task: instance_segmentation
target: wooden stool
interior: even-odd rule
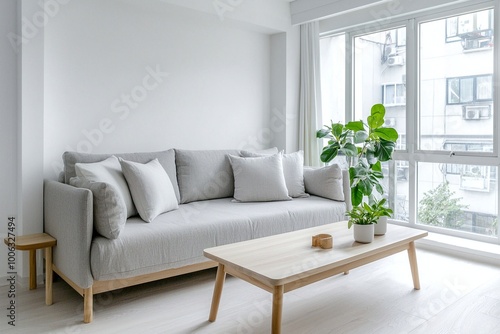
[[[40,233],[38,234],[34,234],[22,236],[16,236],[14,245],[16,250],[29,250],[29,264],[30,268],[29,275],[29,288],[30,290],[38,288],[36,280],[37,276],[36,271],[36,249],[45,249],[46,279],[46,305],[52,305],[52,282],[53,278],[52,263],[52,247],[57,244],[57,240],[48,234],[44,233]],[[5,237],[4,243],[9,246],[9,239]]]

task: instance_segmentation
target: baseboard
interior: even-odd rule
[[[17,275],[15,279],[16,287],[18,288],[25,289],[29,289],[29,277],[21,277]],[[11,276],[7,275],[8,276],[0,276],[0,286],[6,286],[10,284],[10,280]],[[44,284],[44,275],[42,274],[38,274],[37,277],[37,286],[43,286]]]

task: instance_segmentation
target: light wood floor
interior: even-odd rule
[[[421,291],[413,290],[410,269],[406,253],[401,253],[354,270],[348,276],[340,275],[285,294],[283,313],[283,333],[305,333],[416,333],[491,334],[500,333],[500,268],[450,257],[417,248],[421,285]],[[228,277],[223,292],[217,322],[211,323],[207,322],[216,270],[205,271],[98,295],[94,300],[94,321],[90,324],[82,324],[83,299],[61,280],[54,283],[54,305],[45,307],[43,287],[30,291],[25,288],[19,288],[17,299],[17,325],[15,330],[8,326],[6,318],[7,287],[0,287],[0,300],[1,314],[0,333],[190,333],[237,334],[270,333],[271,294],[232,277]]]

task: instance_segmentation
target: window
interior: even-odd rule
[[[462,41],[462,47],[474,39],[479,42],[483,36],[493,36],[493,27],[489,17],[493,15],[493,10],[483,10],[454,17],[422,21],[418,24],[419,36],[418,44],[419,92],[419,109],[418,150],[421,154],[416,166],[415,188],[417,189],[416,208],[416,223],[448,233],[467,232],[483,237],[497,235],[494,218],[498,213],[497,166],[486,163],[483,158],[494,155],[494,123],[492,110],[493,96],[493,71],[494,65],[493,52],[457,52],[455,44],[447,43],[455,38]],[[429,157],[428,152],[433,152],[435,156]],[[446,32],[446,38],[439,32]]]
[[[430,10],[424,13],[409,14],[400,21],[385,22],[375,26],[369,24],[347,29],[342,32],[342,42],[348,52],[336,53],[345,57],[344,61],[336,58],[336,65],[331,62],[334,55],[329,56],[330,65],[344,72],[342,93],[345,97],[346,121],[366,119],[373,104],[382,103],[386,106],[385,125],[396,129],[400,136],[392,160],[381,165],[384,174],[383,187],[397,223],[425,229],[430,231],[500,244],[498,217],[498,168],[500,164],[499,147],[500,139],[494,90],[494,78],[498,78],[500,68],[496,68],[493,55],[498,53],[498,45],[492,44],[495,28],[493,24],[497,20],[495,9],[500,3],[489,1],[484,6],[454,3],[437,11]],[[328,75],[333,82],[338,79],[331,70],[324,71],[322,66],[322,75]]]
[[[418,151],[444,151],[443,143],[452,139],[467,137],[472,143],[479,140],[493,142],[494,131],[493,106],[493,77],[494,61],[492,52],[485,52],[457,53],[454,44],[446,43],[444,37],[445,28],[448,18],[432,20],[427,20],[418,24],[419,36],[418,44],[419,94],[419,106]],[[463,152],[468,150],[456,148],[455,152]],[[475,13],[468,13],[469,17],[476,17]]]
[[[491,48],[493,44],[493,10],[485,10],[480,12],[470,13],[446,19],[446,42],[453,42],[460,41],[464,50],[480,49],[485,48]]]
[[[404,83],[406,76],[406,66],[405,62],[406,52],[406,36],[406,28],[400,28],[385,30],[373,33],[359,35],[353,38],[354,47],[354,120],[366,119],[371,110],[371,106],[377,103],[383,103],[387,108],[385,117],[386,125],[395,128],[401,136],[406,134],[406,87]],[[404,150],[405,146],[401,145],[397,148]]]
[[[481,166],[460,164],[456,165],[461,174],[444,178],[438,163],[418,163],[418,214],[417,218],[418,224],[457,231],[472,233],[485,236],[497,236],[496,219],[498,214],[497,199],[496,193],[489,191],[497,188],[497,180],[490,179],[490,175],[497,172],[497,166]]]
[[[406,103],[406,89],[404,83],[398,84],[385,84],[382,86],[383,102],[384,106],[394,106],[399,105],[404,106]]]
[[[480,76],[465,77],[449,78],[447,80],[447,104],[462,104],[479,102],[490,101],[492,100],[492,75],[484,75]]]

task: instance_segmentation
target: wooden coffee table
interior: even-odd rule
[[[408,253],[414,288],[418,290],[420,286],[414,241],[427,236],[428,232],[420,230],[394,225],[390,225],[386,234],[382,236],[376,236],[374,242],[367,244],[361,244],[353,241],[352,230],[347,229],[347,222],[340,222],[312,228],[231,244],[205,249],[204,254],[207,258],[218,262],[218,268],[209,319],[213,323],[216,319],[226,273],[244,280],[273,294],[272,319],[272,333],[276,334],[281,333],[281,326],[283,295],[285,293],[340,273],[347,273],[352,269],[402,251],[407,251]],[[333,235],[333,249],[323,249],[310,246],[312,236],[320,233],[327,233]]]

